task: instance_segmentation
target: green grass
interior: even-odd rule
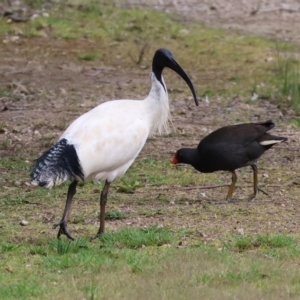
[[[228,188],[203,190],[196,188],[203,185],[230,183],[230,173],[200,174],[190,167],[175,167],[170,164],[172,157],[157,158],[140,156],[124,176],[111,185],[107,204],[106,223],[107,233],[90,243],[88,238],[96,233],[99,223],[99,196],[103,186],[85,182],[78,185],[68,225],[77,240],[71,243],[64,237],[58,241],[51,225],[60,220],[68,188],[68,182],[52,190],[29,187],[31,164],[39,152],[52,145],[69,123],[65,119],[51,124],[44,120],[32,120],[31,129],[41,132],[39,140],[23,140],[20,146],[14,144],[10,135],[15,129],[15,121],[1,121],[0,128],[0,271],[0,299],[219,299],[300,299],[299,246],[300,236],[291,224],[295,217],[299,191],[297,184],[282,189],[289,197],[277,197],[275,202],[259,193],[259,201],[252,203],[239,202],[226,205],[209,205],[202,199],[224,200]],[[50,61],[60,58],[61,50],[67,51],[64,62],[93,68],[110,67],[117,73],[120,67],[129,70],[150,70],[153,52],[160,47],[168,47],[191,77],[200,95],[209,97],[238,97],[247,103],[258,103],[250,100],[254,93],[258,95],[257,101],[268,99],[298,110],[299,82],[299,61],[289,56],[299,50],[296,46],[266,39],[207,27],[202,24],[186,23],[179,17],[152,10],[131,10],[111,5],[109,1],[60,1],[26,0],[34,10],[48,5],[49,17],[39,17],[26,23],[7,23],[5,19],[0,18],[0,34],[9,47],[30,49],[37,52],[36,42],[45,43],[45,53],[36,52],[34,58]],[[279,184],[278,180],[289,181],[293,175],[285,161],[274,168],[267,157],[259,163],[259,179],[269,192],[277,193],[279,187],[269,187],[269,183]],[[82,99],[93,97],[90,89],[86,95],[83,90],[79,96],[71,93],[66,102],[69,111],[80,115]],[[59,100],[63,97],[54,87],[51,91],[31,91],[46,103],[48,92]],[[239,184],[251,184],[252,176],[244,169],[239,172]],[[162,142],[168,139],[191,138],[191,133],[187,132],[181,135],[174,133],[159,138]],[[252,187],[236,188],[235,195],[242,200]],[[182,98],[186,88],[184,84],[172,92],[175,98]],[[1,97],[11,97],[14,90],[0,87]],[[131,93],[145,95],[145,88],[136,84]],[[8,39],[17,34],[23,42],[17,47]],[[296,116],[290,124],[299,128],[300,121]],[[278,149],[285,160],[291,153]],[[237,228],[243,228],[245,236],[237,235]],[[19,226],[21,220],[29,221],[27,226]],[[262,179],[263,173],[268,173],[270,180]],[[111,85],[104,85],[100,88],[111,89]],[[170,83],[175,75],[170,72]]]
[[[133,193],[136,189],[137,188],[141,186],[141,183],[135,178],[125,178],[125,177],[120,179],[120,182],[117,187],[118,187],[117,191],[121,193]]]
[[[108,220],[121,220],[126,219],[126,214],[122,212],[118,211],[107,211],[105,215],[105,219]]]
[[[297,248],[297,246],[295,240],[291,237],[283,235],[275,235],[271,236],[267,235],[260,235],[255,237],[251,236],[241,237],[237,238],[232,242],[227,245],[229,247],[235,249],[240,252],[256,249],[258,248],[268,250],[282,248],[286,248],[293,249]]]
[[[300,67],[299,60],[294,58],[293,59],[289,58],[283,58],[279,57],[278,60],[278,87],[281,97],[281,99],[284,105],[292,107],[295,111],[300,112]],[[298,55],[299,58],[299,52]]]
[[[291,123],[292,126],[296,128],[300,127],[300,118],[294,118],[296,119],[292,119],[290,123]]]
[[[88,61],[92,61],[96,59],[96,54],[92,53],[87,53],[89,54],[83,54],[78,56],[79,59],[82,60]]]
[[[177,248],[174,242],[180,238],[181,233],[153,227],[145,230],[128,229],[106,235],[101,238],[101,248],[98,242],[89,243],[85,240],[80,240],[72,243],[54,240],[44,241],[45,245],[35,246],[24,243],[17,248],[0,242],[0,255],[6,259],[0,261],[0,265],[3,271],[0,276],[2,284],[0,295],[1,299],[35,298],[52,299],[59,296],[65,299],[71,299],[75,297],[121,299],[160,299],[164,297],[168,299],[181,299],[203,297],[213,299],[220,296],[224,299],[230,299],[234,297],[253,300],[253,296],[268,299],[296,298],[299,293],[300,274],[297,265],[298,257],[285,256],[284,260],[279,261],[266,258],[263,246],[256,248],[256,256],[249,252],[239,253],[229,249],[218,250],[214,247],[201,244],[193,248]],[[288,250],[292,247],[299,249],[294,239],[292,245],[288,243],[279,246],[282,251]],[[271,243],[268,247],[277,249],[279,245]],[[167,247],[163,246],[165,242],[172,244]],[[281,239],[287,238],[281,235]]]
[[[112,248],[123,248],[136,249],[147,246],[160,246],[171,243],[174,237],[173,236],[174,234],[168,229],[164,228],[150,227],[152,228],[140,229],[134,229],[126,228],[122,229],[117,233],[109,233],[104,235],[100,237],[101,242],[107,247]]]
[[[100,187],[91,183],[80,183],[75,198],[68,228],[78,239],[74,242],[69,242],[64,236],[60,241],[55,238],[57,231],[51,229],[51,224],[60,218],[66,195],[67,183],[53,190],[25,188],[23,184],[29,170],[29,164],[16,157],[2,160],[0,166],[5,175],[4,189],[0,191],[0,226],[1,230],[0,249],[0,278],[2,285],[0,292],[0,299],[32,299],[36,298],[51,299],[55,298],[72,299],[79,297],[90,299],[106,298],[113,299],[179,299],[214,298],[230,299],[234,297],[245,299],[262,298],[266,299],[297,298],[300,294],[300,275],[297,261],[300,254],[299,235],[281,234],[249,234],[242,236],[226,232],[216,238],[206,239],[206,235],[210,236],[209,228],[200,224],[201,220],[209,217],[212,228],[221,223],[222,229],[214,229],[211,236],[224,229],[223,220],[241,220],[267,216],[259,203],[250,208],[207,206],[169,205],[170,199],[180,200],[187,192],[190,202],[193,196],[187,191],[174,190],[174,186],[191,186],[203,184],[216,180],[221,174],[196,174],[192,168],[172,168],[169,161],[160,161],[153,158],[138,159],[125,176],[129,181],[139,179],[141,183],[131,194],[118,192],[118,181],[112,187],[109,195],[107,217],[107,233],[90,243],[88,238],[97,230],[95,210],[98,206]],[[143,226],[126,224],[137,218],[153,219],[155,223],[160,223],[162,218],[174,219],[178,226]],[[122,214],[117,208],[122,205],[131,208],[124,219]],[[29,221],[29,226],[21,227],[18,223],[23,218]],[[121,223],[117,230],[111,230],[117,219]],[[21,188],[13,184],[15,178],[21,181]],[[166,196],[158,196],[165,192]],[[148,191],[146,197],[145,187]]]

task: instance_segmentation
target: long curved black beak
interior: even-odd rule
[[[164,68],[167,67],[171,69],[177,73],[177,74],[183,78],[191,90],[192,93],[194,98],[195,103],[198,107],[199,101],[198,103],[198,98],[194,87],[190,79],[186,73],[178,63],[177,63],[172,54],[169,50],[161,48],[156,51],[154,57],[153,56],[152,69],[158,81],[159,80],[162,84],[164,86],[162,82],[161,75]]]

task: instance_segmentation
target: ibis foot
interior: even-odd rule
[[[100,236],[101,236],[105,233],[103,232],[98,231],[97,234],[91,237],[90,238],[90,242],[91,242],[95,239],[100,238]]]
[[[53,229],[57,228],[58,226],[60,227],[57,235],[57,238],[60,239],[61,234],[64,234],[65,235],[70,239],[74,241],[75,239],[71,234],[68,229],[67,226],[67,222],[65,221],[60,221],[60,222],[53,225]]]

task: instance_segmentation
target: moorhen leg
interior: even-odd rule
[[[253,188],[254,192],[248,197],[248,201],[251,201],[255,199],[257,195],[258,191],[260,191],[266,195],[269,196],[267,193],[260,188],[258,186],[258,169],[256,165],[254,163],[250,165],[253,171]]]
[[[236,182],[237,182],[237,176],[235,172],[235,170],[233,170],[232,172],[231,170],[232,176],[232,182],[229,188],[228,193],[226,199],[228,201],[232,201],[232,196]]]

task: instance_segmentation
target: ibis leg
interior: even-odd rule
[[[100,200],[100,227],[96,235],[90,239],[92,240],[98,237],[105,232],[105,207],[106,207],[108,191],[110,186],[110,182],[106,181],[103,189],[101,193]]]
[[[260,191],[266,195],[269,196],[267,193],[260,188],[258,186],[258,169],[256,165],[257,164],[252,164],[250,165],[253,171],[253,187],[254,193],[249,196],[248,201],[251,201],[255,199],[257,195],[258,191]]]
[[[76,188],[78,181],[74,180],[69,186],[66,203],[64,211],[62,218],[60,222],[53,225],[53,227],[54,229],[59,226],[60,227],[58,233],[57,238],[61,238],[60,237],[61,234],[65,234],[69,239],[74,240],[75,240],[73,236],[70,233],[67,227],[67,224],[71,206],[73,198],[76,192]]]
[[[230,201],[231,200],[235,185],[237,181],[237,176],[235,172],[235,170],[231,172],[232,174],[232,182],[229,188],[228,193],[226,199],[228,201]]]

